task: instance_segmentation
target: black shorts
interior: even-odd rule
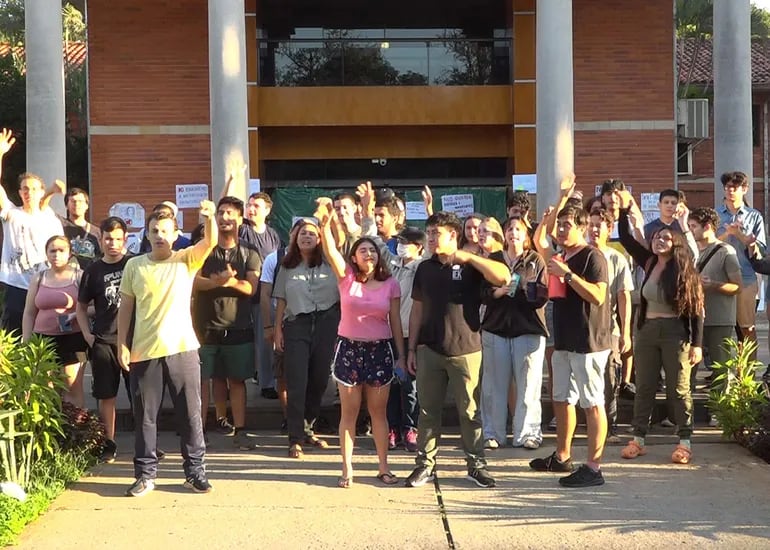
[[[346,386],[353,386],[364,384],[374,387],[384,386],[390,384],[394,378],[394,366],[395,360],[391,340],[363,341],[358,341],[338,336],[332,367],[332,374],[335,380]]]
[[[96,340],[89,353],[89,358],[91,363],[92,377],[92,394],[95,399],[111,399],[117,396],[120,385],[121,377],[127,380],[128,373],[120,367],[117,357],[117,349],[116,345],[103,342]]]
[[[79,362],[81,360],[77,357],[77,353],[81,353],[86,351],[87,345],[81,332],[77,332],[61,335],[42,335],[54,341],[54,348],[62,365],[71,365]]]

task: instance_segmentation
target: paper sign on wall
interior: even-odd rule
[[[529,193],[537,193],[537,187],[536,174],[516,174],[512,176],[513,191],[526,191]]]
[[[248,194],[249,196],[253,194],[261,192],[261,182],[260,178],[253,178],[249,180],[249,185]]]
[[[186,208],[199,208],[201,201],[209,199],[209,192],[208,185],[204,183],[205,184],[186,184],[176,185],[176,204],[179,209]]]
[[[130,229],[140,229],[144,228],[145,220],[145,209],[138,203],[119,202],[112,205],[109,210],[109,215],[118,217],[122,219]]]
[[[659,199],[659,194],[655,193],[641,193],[641,203],[640,207],[642,211],[653,211],[657,212]]]
[[[178,210],[178,211],[176,216],[178,229],[180,230],[183,228],[184,222],[184,214],[182,210]]]
[[[406,201],[405,205],[406,215],[406,220],[427,220],[427,215],[424,203],[420,201]]]
[[[660,214],[658,210],[652,211],[647,210],[642,212],[645,225],[653,221],[658,218]]]
[[[441,197],[442,205],[442,210],[448,212],[453,212],[458,216],[462,218],[474,213],[474,198],[472,194],[460,194],[456,195],[445,195]]]

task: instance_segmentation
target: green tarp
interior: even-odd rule
[[[284,241],[288,243],[288,232],[295,217],[312,215],[316,208],[315,199],[324,196],[331,197],[341,190],[338,189],[290,187],[275,189],[272,195],[274,204],[271,215],[271,224],[279,233]],[[505,218],[506,187],[440,187],[432,188],[434,200],[434,212],[442,209],[442,199],[459,207],[497,218],[502,224]],[[418,202],[422,204],[421,189],[397,189],[396,192],[408,202]],[[409,225],[424,226],[424,220],[406,218]],[[415,204],[416,210],[423,211],[422,207]],[[468,195],[472,195],[472,206],[470,201]]]

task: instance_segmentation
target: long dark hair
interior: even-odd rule
[[[377,253],[378,259],[374,269],[373,279],[379,281],[385,281],[391,276],[390,272],[384,262],[382,254],[380,254],[379,248],[373,239],[366,237],[361,237],[354,242],[349,253],[347,260],[355,275],[358,276],[360,271],[355,261],[355,255],[358,249],[362,244],[367,243],[371,244]]]
[[[480,223],[487,217],[482,214],[474,212],[466,217],[462,221],[462,228],[458,237],[458,248],[462,248],[469,243],[465,235],[466,226],[468,221],[472,219],[478,219]],[[477,243],[472,243],[474,244],[480,248],[480,245]]]
[[[308,225],[312,225],[318,229],[316,225],[309,221],[296,227],[296,233],[293,239],[291,239],[285,255],[281,263],[282,267],[290,269],[297,267],[303,260],[301,252],[298,244],[299,232]],[[323,257],[319,230],[319,241],[308,262],[308,267],[317,267],[322,263]]]
[[[684,317],[694,317],[703,314],[704,306],[704,297],[700,278],[694,266],[694,259],[685,238],[681,233],[662,228],[653,234],[652,238],[653,242],[663,230],[669,231],[672,238],[672,246],[671,257],[661,273],[659,284],[663,291],[663,295],[667,303],[673,306],[678,315]]]

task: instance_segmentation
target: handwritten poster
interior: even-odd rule
[[[420,201],[406,201],[406,220],[427,220],[427,215],[425,209],[424,203]]]
[[[658,211],[659,193],[641,193],[641,202],[640,207],[642,211]]]
[[[442,206],[442,210],[448,212],[454,212],[457,216],[462,218],[468,216],[474,212],[474,198],[472,194],[459,194],[457,195],[445,195],[441,197]]]

